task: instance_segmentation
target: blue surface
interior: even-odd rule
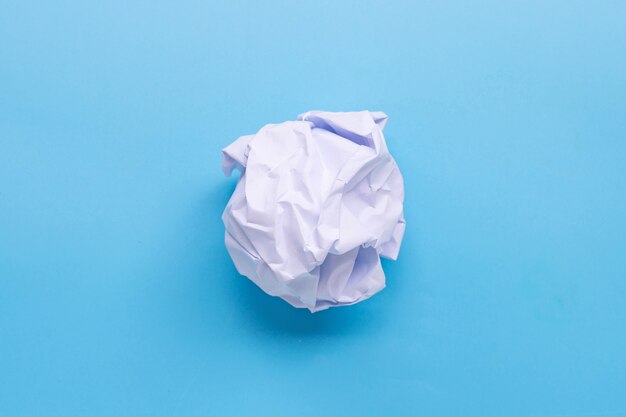
[[[0,0],[0,416],[538,416],[626,416],[626,3],[617,1],[443,2],[260,2],[36,1]],[[220,214],[236,181],[220,174],[220,149],[241,134],[253,133],[265,123],[287,120],[308,109],[386,111],[390,116],[386,138],[405,176],[407,233],[398,262],[385,262],[389,288],[365,303],[312,315],[267,296],[236,273],[224,247]]]

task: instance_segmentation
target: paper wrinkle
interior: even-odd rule
[[[385,277],[379,257],[397,259],[405,229],[403,210],[404,189],[402,176],[386,145],[383,130],[388,120],[384,112],[339,112],[309,111],[298,116],[298,120],[266,125],[255,134],[241,137],[222,150],[222,168],[225,175],[231,175],[234,170],[242,171],[239,180],[222,216],[226,229],[225,244],[238,272],[246,276],[270,295],[281,297],[295,307],[306,308],[314,312],[337,306],[350,305],[370,297],[385,287]]]

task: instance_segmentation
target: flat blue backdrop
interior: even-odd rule
[[[0,0],[0,417],[8,416],[571,416],[626,416],[626,3],[618,1],[422,2],[344,1],[291,2],[274,0],[261,2],[156,1]],[[236,272],[224,247],[220,214],[237,180],[220,174],[220,149],[242,134],[254,133],[265,123],[286,121],[307,110],[384,110],[391,116],[385,136],[405,176],[407,232],[398,262],[385,262],[388,289],[363,304],[312,315],[267,296]]]

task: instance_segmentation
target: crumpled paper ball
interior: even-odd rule
[[[396,260],[405,229],[403,210],[404,189],[402,176],[386,145],[383,132],[388,116],[381,112],[335,112],[311,111],[298,116],[298,120],[266,125],[255,134],[241,137],[222,150],[222,169],[229,176],[235,168],[242,171],[237,186],[223,213],[226,247],[239,273],[246,276],[267,293],[281,298],[295,307],[306,308],[314,312],[337,306],[350,305],[367,299],[385,287],[385,278],[380,257]]]

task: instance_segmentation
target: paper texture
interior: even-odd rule
[[[388,118],[383,112],[336,112],[310,111],[299,116],[297,121],[266,125],[254,135],[243,136],[222,150],[222,169],[229,176],[235,168],[241,170],[239,182],[223,213],[226,246],[239,273],[248,277],[268,294],[282,298],[293,306],[316,312],[334,306],[350,305],[365,300],[385,287],[385,277],[379,256],[396,260],[405,229],[403,210],[404,189],[402,175],[388,150],[382,132]]]

